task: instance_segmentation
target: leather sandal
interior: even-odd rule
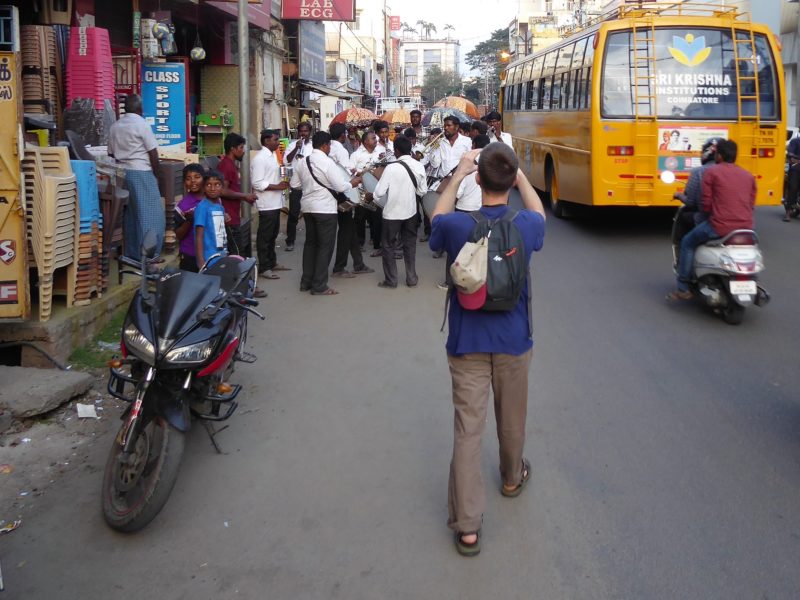
[[[505,485],[501,485],[501,494],[506,497],[513,498],[519,496],[522,492],[526,484],[529,480],[531,472],[531,464],[527,459],[523,458],[522,460],[523,464],[522,478],[520,483],[513,488],[509,489]]]

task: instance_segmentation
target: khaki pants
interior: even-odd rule
[[[480,528],[485,507],[485,497],[481,471],[481,440],[486,419],[490,384],[493,391],[499,449],[501,479],[505,485],[514,486],[522,482],[522,454],[524,446],[527,409],[528,375],[532,354],[531,350],[521,355],[474,353],[457,357],[447,356],[451,373],[454,410],[454,445],[450,471],[448,495],[449,527],[457,532],[474,532]]]

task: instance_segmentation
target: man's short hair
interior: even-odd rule
[[[517,157],[513,150],[505,143],[495,142],[488,145],[482,150],[478,164],[478,170],[481,188],[489,192],[502,193],[508,191],[513,185],[516,179],[519,166]]]
[[[370,134],[375,134],[375,132],[371,130],[367,130],[362,133],[361,138],[361,143],[365,143]]]
[[[396,154],[403,155],[409,155],[412,147],[412,143],[410,139],[404,136],[397,136],[394,141],[394,147]]]
[[[260,142],[263,147],[266,141],[279,134],[277,131],[272,129],[263,129],[260,133]]]
[[[124,108],[126,113],[133,113],[138,114],[142,112],[142,98],[137,94],[131,94],[125,97]]]
[[[435,136],[441,133],[442,133],[442,129],[438,127],[434,127],[436,128],[431,129],[430,134],[431,136]]]
[[[196,163],[192,163],[185,166],[182,171],[182,176],[185,181],[189,173],[198,173],[204,178],[206,174],[201,164]]]
[[[415,130],[411,127],[410,127],[408,128],[407,128],[402,132],[403,136],[408,138],[411,140],[416,140],[417,136],[417,134]]]
[[[226,155],[229,152],[234,148],[238,147],[246,142],[245,138],[237,133],[231,131],[224,139],[224,151]]]
[[[471,123],[471,130],[477,131],[479,135],[483,135],[487,134],[488,130],[488,125],[484,121],[476,120]]]
[[[347,129],[345,125],[341,123],[334,123],[330,126],[329,131],[332,139],[337,140],[343,135],[346,134]]]
[[[385,128],[389,129],[389,125],[387,121],[383,120],[377,120],[373,122],[372,128],[375,133],[378,134],[380,130]]]
[[[457,127],[460,126],[460,120],[457,116],[453,115],[448,115],[442,120],[445,124],[449,121],[457,126]]]
[[[225,179],[221,172],[214,169],[210,169],[204,173],[204,183],[213,178],[218,179],[224,186]]]
[[[734,163],[737,157],[738,148],[736,143],[732,140],[728,139],[729,140],[721,140],[717,147],[717,152],[725,163]]]
[[[484,134],[480,134],[473,137],[472,145],[473,149],[480,149],[484,148],[489,145],[491,141],[488,135]]]
[[[320,131],[315,133],[312,137],[312,149],[319,149],[326,144],[329,144],[331,141],[331,136],[328,132]]]
[[[422,115],[421,111],[417,109],[414,109],[410,111],[410,116],[412,116],[417,115],[421,117]]]
[[[496,111],[493,111],[485,115],[484,119],[486,122],[494,120],[500,121],[502,118],[500,114]]]
[[[303,121],[297,125],[297,129],[298,133],[301,128],[307,128],[310,132],[313,129],[311,123],[306,121]]]

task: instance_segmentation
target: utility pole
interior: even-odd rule
[[[249,61],[248,4],[247,0],[238,0],[239,76],[239,96],[240,130],[242,135],[247,139],[247,130],[250,124],[249,105]],[[243,193],[250,193],[250,160],[248,144],[241,162],[241,187]]]

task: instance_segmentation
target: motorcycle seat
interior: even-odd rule
[[[218,276],[221,280],[221,288],[226,291],[230,291],[234,289],[251,270],[255,264],[256,258],[249,258],[245,259],[238,256],[226,256],[218,259],[210,266],[204,270],[205,274]]]

